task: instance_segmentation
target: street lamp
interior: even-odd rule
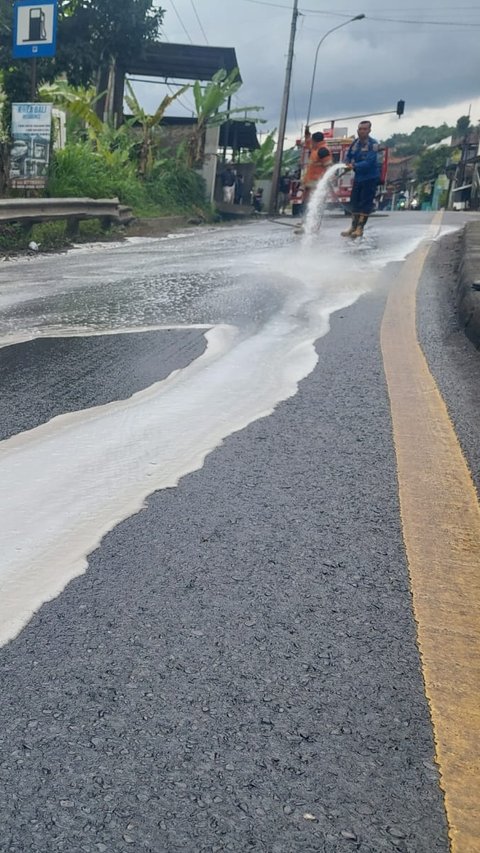
[[[310,116],[313,93],[316,71],[319,50],[321,45],[328,35],[342,27],[354,21],[364,19],[366,16],[362,13],[334,27],[325,33],[319,42],[316,49],[314,66],[313,71],[309,99],[306,123],[308,127]]]

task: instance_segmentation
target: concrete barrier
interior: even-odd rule
[[[466,224],[464,231],[462,253],[457,288],[457,308],[460,321],[467,335],[477,348],[480,348],[480,219]]]

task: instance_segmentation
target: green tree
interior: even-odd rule
[[[385,141],[385,145],[390,148],[394,148],[397,156],[405,156],[418,155],[430,145],[440,142],[447,137],[453,134],[454,128],[444,123],[441,126],[435,127],[423,125],[418,127],[410,134],[394,134]]]
[[[144,45],[158,40],[164,13],[163,9],[156,6],[153,0],[74,0],[61,0],[60,5],[58,29],[58,50],[56,60],[56,70],[67,74],[70,83],[87,85],[92,83],[99,68],[108,67],[112,60],[120,60],[125,65],[140,52]]]
[[[418,182],[426,182],[436,180],[437,176],[445,171],[445,166],[451,150],[449,146],[443,145],[438,148],[427,150],[421,155],[416,162],[416,174]]]
[[[471,126],[470,117],[467,115],[461,117],[457,120],[456,127],[457,135],[462,137],[466,135],[468,131]]]
[[[109,66],[113,59],[126,63],[140,52],[145,44],[157,41],[165,11],[156,5],[154,0],[65,0],[58,0],[57,52],[54,58],[39,59],[37,63],[37,76],[39,81],[51,82],[64,73],[70,84],[87,87],[96,81],[98,70]],[[31,63],[27,60],[12,60],[12,49],[13,5],[10,0],[0,0],[0,67],[2,71],[2,86],[6,97],[5,114],[8,122],[11,102],[29,100],[31,95]]]

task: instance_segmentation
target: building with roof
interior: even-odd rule
[[[228,73],[238,68],[235,48],[171,43],[147,44],[139,56],[124,65],[119,62],[102,72],[96,89],[101,94],[96,104],[97,114],[104,120],[109,120],[118,127],[124,120],[123,107],[126,76],[141,82],[150,82],[146,77],[163,82],[170,87],[190,82],[211,80],[217,72],[223,69]],[[227,149],[231,151],[233,158],[239,150],[254,150],[259,147],[255,124],[250,121],[237,120],[229,120],[219,127],[206,127],[203,162],[200,170],[207,186],[207,194],[210,201],[214,200],[221,163],[225,161]],[[196,122],[195,117],[181,117],[167,116],[162,121],[162,144],[168,150],[175,151],[181,143],[188,139],[192,127]]]

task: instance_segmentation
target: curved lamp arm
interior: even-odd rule
[[[306,126],[308,126],[311,112],[311,108],[315,79],[318,56],[320,47],[329,34],[354,21],[364,19],[366,16],[362,13],[334,27],[325,33],[319,42],[316,49],[310,92],[307,113]]]

